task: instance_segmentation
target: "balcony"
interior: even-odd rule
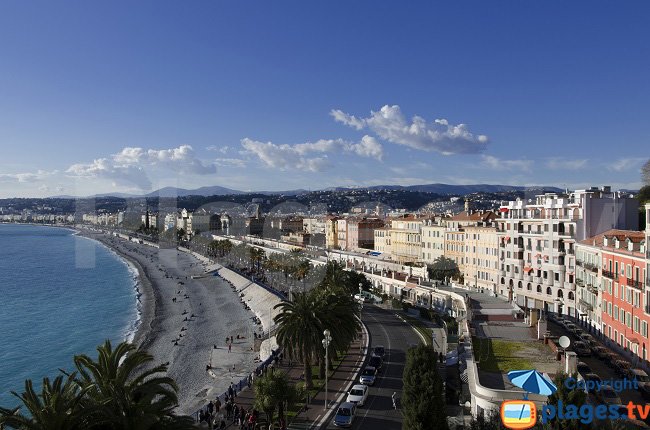
[[[617,276],[612,272],[605,270],[603,270],[602,273],[603,276],[612,280],[615,280],[615,276]]]
[[[573,248],[570,248],[567,250],[567,254],[572,255],[574,255],[574,251]]]
[[[642,282],[637,280],[634,280],[630,278],[626,278],[626,281],[627,285],[638,289],[643,289],[644,286]]]
[[[593,306],[589,303],[581,299],[578,302],[580,310],[585,311],[593,311]]]
[[[525,249],[529,251],[533,250],[532,249],[532,246],[530,245],[526,245]]]
[[[536,251],[540,251],[541,253],[542,249],[541,246],[537,245],[535,248]]]

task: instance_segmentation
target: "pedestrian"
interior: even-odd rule
[[[231,350],[232,344],[228,344],[228,351],[230,354]]]
[[[208,412],[211,416],[214,410],[214,404],[211,400],[208,404]]]
[[[443,362],[443,355],[441,351],[439,353],[439,360],[442,365]]]

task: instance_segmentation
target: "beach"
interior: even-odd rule
[[[254,350],[254,332],[261,333],[262,328],[253,321],[254,314],[243,306],[239,294],[222,278],[206,273],[207,264],[190,254],[173,249],[164,249],[132,242],[110,235],[81,230],[82,235],[100,241],[126,259],[138,272],[137,280],[139,317],[140,321],[132,341],[154,356],[156,364],[169,363],[168,375],[175,379],[179,387],[179,406],[176,412],[180,414],[192,414],[207,403],[226,391],[231,382],[236,383],[251,373],[256,366],[258,355]],[[231,348],[226,344],[226,337],[234,337]]]

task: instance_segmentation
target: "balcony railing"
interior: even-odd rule
[[[626,281],[627,285],[638,289],[643,289],[644,286],[642,281],[634,280],[630,278],[626,278]]]
[[[615,278],[615,274],[612,272],[605,270],[602,271],[603,276],[612,280],[616,279]]]

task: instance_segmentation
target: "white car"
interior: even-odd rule
[[[364,405],[368,395],[368,387],[365,385],[358,384],[353,386],[352,387],[347,396],[346,402],[349,402],[355,404],[359,407]]]

